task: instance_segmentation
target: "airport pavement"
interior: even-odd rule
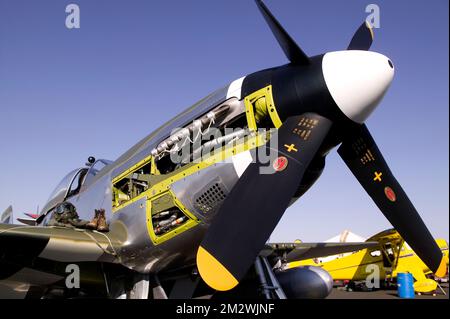
[[[344,287],[334,287],[330,295],[325,299],[399,299],[396,288],[382,290],[382,289],[371,291],[346,291]],[[439,288],[436,292],[436,296],[430,295],[415,295],[415,299],[449,299],[449,283],[443,283],[441,285],[445,292],[445,295]],[[204,295],[206,296],[199,297],[196,299],[211,299],[213,295]]]
[[[398,291],[394,289],[390,290],[386,290],[362,291],[346,291],[343,287],[333,288],[332,293],[326,299],[399,299],[397,292]],[[420,296],[416,294],[415,299],[449,299],[449,285],[450,284],[446,283],[441,285],[447,295],[445,295],[439,288],[436,292],[436,296],[428,295],[420,295]]]

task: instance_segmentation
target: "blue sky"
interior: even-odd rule
[[[115,159],[138,140],[181,111],[214,90],[248,73],[287,62],[252,0],[131,1],[79,0],[74,2],[81,8],[81,29],[70,30],[65,27],[65,7],[72,2],[61,0],[26,1],[22,0],[0,0],[0,204],[0,211],[12,203],[16,214],[35,211],[37,205],[43,205],[52,189],[67,172],[85,163],[89,154],[100,158]],[[449,235],[449,65],[448,0],[414,1],[345,0],[337,1],[282,1],[266,0],[267,4],[303,49],[309,56],[346,48],[354,32],[366,17],[365,7],[374,2],[381,8],[381,28],[377,30],[372,50],[388,55],[396,65],[396,77],[385,99],[367,123],[392,169],[434,235],[448,239]],[[332,152],[327,160],[327,167],[322,177],[306,195],[287,211],[271,238],[275,241],[286,241],[298,238],[308,241],[324,240],[347,228],[366,237],[390,226],[336,154]]]

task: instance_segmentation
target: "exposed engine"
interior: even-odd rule
[[[284,292],[289,299],[321,299],[325,298],[330,294],[333,287],[333,280],[330,274],[322,268],[313,266],[305,266],[303,267],[294,268],[283,271],[277,272],[276,276]]]

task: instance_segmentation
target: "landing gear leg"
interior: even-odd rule
[[[437,284],[440,289],[443,293],[445,295],[447,295],[445,291],[442,287],[439,282]]]
[[[261,289],[266,299],[287,299],[285,294],[278,281],[266,257],[258,256],[255,262],[255,269],[259,279]]]
[[[149,279],[149,275],[147,274],[137,274],[134,279],[134,283],[132,287],[129,291],[126,292],[126,299],[148,299],[149,297],[149,290],[150,286]]]
[[[153,299],[168,299],[168,297],[164,289],[161,284],[157,275],[156,276],[155,274],[154,279],[156,285],[157,286],[153,287]]]
[[[107,291],[110,298],[117,299],[148,299],[151,286],[150,283],[150,276],[151,275],[147,274],[136,273],[128,277],[117,278],[108,282],[105,276],[105,282],[107,287]]]

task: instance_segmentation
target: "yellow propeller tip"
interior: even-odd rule
[[[207,250],[200,246],[197,253],[197,265],[200,275],[207,285],[214,289],[218,291],[226,291],[230,290],[235,287],[239,283],[236,279],[215,257],[210,254]]]
[[[374,36],[374,32],[372,26],[369,22],[366,21],[365,24],[366,22],[366,27],[369,29],[372,40],[374,40],[375,34]]]
[[[449,260],[447,256],[443,256],[443,257],[439,266],[436,272],[435,273],[436,276],[441,278],[445,276],[447,272],[447,268],[448,266]]]

